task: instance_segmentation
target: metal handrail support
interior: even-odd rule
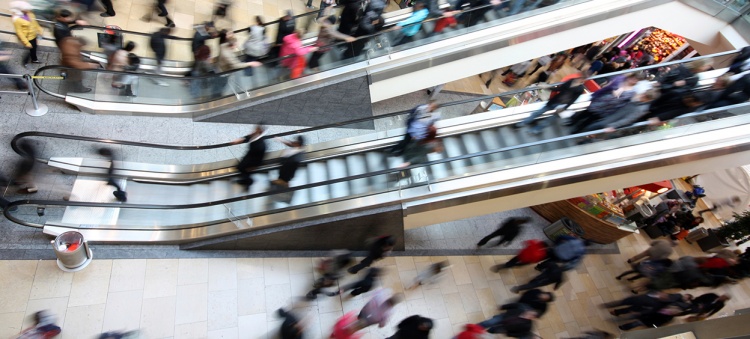
[[[48,107],[44,104],[38,104],[36,94],[34,91],[34,85],[32,81],[32,76],[28,74],[21,75],[17,74],[0,74],[0,78],[25,79],[27,87],[27,91],[0,91],[0,94],[18,94],[29,95],[32,97],[32,101],[33,107],[26,107],[26,113],[31,116],[42,116],[48,112]]]

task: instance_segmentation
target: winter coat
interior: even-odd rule
[[[62,40],[60,44],[61,56],[61,65],[77,69],[94,69],[99,68],[97,64],[86,62],[83,61],[80,53],[81,51],[82,45],[79,40],[73,37],[67,37]]]
[[[269,51],[270,45],[266,39],[265,32],[265,28],[261,26],[257,25],[250,27],[250,35],[243,46],[244,54],[258,58],[266,55]]]
[[[296,34],[289,34],[283,38],[283,43],[281,47],[280,53],[280,57],[282,57],[290,55],[297,56],[297,57],[293,57],[286,58],[281,61],[282,65],[291,69],[295,66],[298,61],[298,56],[304,56],[309,52],[311,48],[303,46],[301,41]]]
[[[38,23],[33,13],[29,12],[27,14],[28,20],[21,16],[17,15],[13,15],[12,19],[16,34],[22,44],[27,48],[31,48],[30,40],[36,39],[38,35],[42,34],[43,30]]]

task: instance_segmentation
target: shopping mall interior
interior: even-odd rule
[[[740,338],[750,332],[749,244],[750,217],[750,141],[746,133],[748,97],[714,106],[731,86],[747,80],[750,33],[750,3],[745,0],[589,0],[469,2],[428,1],[429,14],[416,21],[423,5],[418,1],[386,1],[380,31],[366,31],[371,5],[345,0],[326,11],[341,30],[352,7],[357,27],[338,37],[320,12],[323,1],[290,0],[166,1],[164,18],[151,0],[111,0],[113,16],[100,2],[29,0],[39,26],[37,63],[24,60],[29,50],[19,38],[17,20],[30,19],[17,1],[0,0],[0,63],[9,73],[0,75],[0,147],[4,213],[0,223],[0,338],[44,338],[38,312],[50,315],[62,338],[300,338],[280,334],[290,320],[279,315],[280,308],[294,315],[304,338],[363,338],[412,338],[398,329],[403,320],[416,314],[433,320],[429,338],[481,338],[464,333],[470,327],[505,312],[497,308],[519,299],[514,288],[541,275],[532,265],[493,271],[516,256],[532,239],[552,243],[562,235],[587,240],[586,255],[563,274],[563,283],[539,287],[555,296],[525,338]],[[690,71],[691,91],[680,92],[680,114],[657,114],[622,125],[576,125],[608,86],[636,78],[638,83],[611,96],[631,91],[627,106],[652,92],[671,93],[664,76],[675,70]],[[602,305],[655,289],[669,293],[729,295],[726,305],[707,317],[684,303],[685,311],[657,325],[623,329],[630,319],[613,315]],[[334,250],[350,250],[358,261],[367,256],[374,238],[394,235],[393,251],[371,265],[382,270],[370,292],[307,298],[315,285],[325,280],[321,263]],[[434,140],[410,154],[392,151],[404,138],[415,110],[434,99],[438,104]],[[401,298],[382,322],[355,330],[342,324],[383,293],[391,293]],[[660,239],[674,244],[668,267],[650,277],[643,266],[627,262]],[[240,165],[259,124],[264,125],[265,161],[251,169],[251,181],[238,181]],[[685,259],[700,264],[717,258],[734,266],[699,269],[712,283],[685,284],[670,269]],[[225,63],[224,51],[239,52],[240,66],[197,74],[196,36],[205,36],[206,62]],[[299,46],[291,55],[273,46],[286,14],[299,32]],[[510,220],[525,220],[519,235],[504,244],[477,242]],[[247,53],[257,16],[262,16],[267,54],[258,58]],[[85,22],[71,22],[70,37],[55,41],[52,25],[63,8]],[[107,41],[120,47],[135,42],[124,68],[112,70]],[[172,22],[161,66],[157,63],[151,35]],[[372,271],[346,272],[327,289],[337,292]],[[568,96],[561,86],[581,77],[583,93],[567,105],[557,102]],[[432,283],[413,286],[437,263],[448,264]],[[281,180],[297,149],[304,155],[290,180]],[[648,277],[630,282],[616,277],[631,268]],[[664,304],[630,316],[652,315],[678,306]],[[70,55],[60,43],[87,41]],[[69,61],[71,57],[95,66],[81,69]],[[530,125],[523,122],[542,107],[541,116]],[[288,61],[307,63],[300,75]],[[304,147],[288,146],[303,135]],[[504,329],[496,338],[514,337]]]

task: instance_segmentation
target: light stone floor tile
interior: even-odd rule
[[[146,268],[144,290],[144,298],[155,298],[160,297],[175,296],[177,292],[178,259],[148,259]]]
[[[282,307],[290,304],[291,298],[291,289],[290,284],[278,284],[276,285],[269,285],[265,286],[265,300],[266,302],[265,313],[272,314],[278,309]]]
[[[238,327],[232,327],[234,328],[229,328],[211,331],[207,331],[207,339],[239,339],[239,331]]]
[[[303,274],[292,274],[290,277],[291,297],[295,298],[301,298],[305,296],[312,288],[314,282],[312,273],[307,273]],[[324,298],[328,296],[323,295],[319,295],[320,298]]]
[[[144,335],[148,338],[159,338],[172,337],[174,334],[175,326],[176,296],[169,297],[149,298],[143,299],[140,327]]]
[[[69,307],[88,305],[106,304],[112,266],[112,260],[94,260],[83,270],[79,271],[74,274],[69,300]]]
[[[208,268],[209,276],[208,287],[210,291],[229,290],[233,290],[237,289],[237,270],[236,259],[232,258],[221,258],[209,261]]]
[[[67,309],[65,320],[61,328],[65,329],[61,334],[61,338],[65,339],[92,338],[102,333],[102,326],[105,308],[105,304],[97,304],[95,305],[87,305],[71,307]]]
[[[175,325],[174,334],[174,339],[202,339],[207,337],[207,324],[204,320],[203,322],[197,322],[186,324]]]
[[[243,316],[240,316],[238,320],[238,325],[239,331],[244,338],[263,338],[265,339],[268,332],[267,323],[267,313],[256,314]]]
[[[10,313],[0,313],[0,337],[4,338],[8,338],[15,337],[23,329],[22,324],[25,316],[23,312],[14,312]]]
[[[111,331],[124,329],[129,330],[140,328],[140,324],[143,296],[143,290],[132,290],[134,291],[110,292],[108,295],[103,322],[103,331]]]
[[[237,300],[238,310],[238,316],[248,315],[262,313],[266,313],[266,304],[265,300],[266,294],[260,292],[265,290],[265,286],[264,279],[262,278],[252,278],[239,281],[237,290],[238,296]]]
[[[58,267],[56,261],[39,261],[37,268],[29,299],[41,299],[61,297],[67,297],[70,295],[72,284],[74,274],[62,271]]]
[[[289,258],[289,270],[290,274],[313,274],[313,266],[314,268],[313,262],[314,262],[312,258]]]
[[[188,324],[198,322],[205,322],[208,318],[208,284],[204,283],[203,284],[183,285],[177,287],[176,309],[175,320],[175,324]]]
[[[3,288],[0,291],[0,314],[5,313],[10,313],[25,312],[27,307],[27,303],[32,287],[34,279],[34,274],[36,271],[37,261],[0,261],[0,284]]]
[[[143,290],[145,285],[145,278],[147,263],[147,259],[130,259],[126,260],[113,260],[111,277],[109,287],[109,292],[117,292],[139,290]]]
[[[208,318],[207,327],[209,331],[230,328],[238,327],[238,294],[237,290],[222,290],[220,291],[211,291],[208,295]]]
[[[178,264],[178,285],[196,284],[203,283],[208,283],[208,259],[204,258],[199,258],[197,259],[179,259]]]
[[[265,285],[287,284],[290,282],[289,277],[289,258],[265,258],[263,264],[263,269],[265,281]]]

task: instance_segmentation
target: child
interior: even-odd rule
[[[415,279],[414,282],[408,289],[414,289],[421,285],[430,284],[434,283],[439,275],[445,271],[449,266],[448,261],[442,261],[440,262],[431,264],[424,270],[419,273]]]

